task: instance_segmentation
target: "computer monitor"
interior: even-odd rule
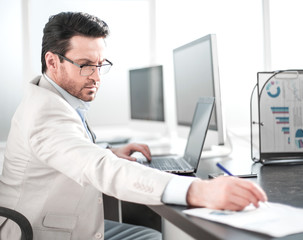
[[[208,149],[214,145],[224,145],[225,141],[225,129],[224,125],[221,101],[220,84],[216,40],[216,35],[211,34],[203,37],[179,47],[173,50],[174,76],[175,84],[177,119],[177,133],[183,137],[188,133],[195,107],[199,97],[215,97],[215,107],[211,119],[204,149]]]
[[[144,135],[144,138],[156,138],[164,134],[167,130],[165,122],[164,100],[163,79],[163,69],[162,64],[158,66],[153,66],[141,68],[133,69],[129,70],[130,103],[130,122],[131,126],[137,133],[140,132]]]

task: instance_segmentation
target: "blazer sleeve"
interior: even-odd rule
[[[161,198],[167,184],[173,176],[173,175],[146,167],[134,162],[119,158],[109,150],[101,148],[91,142],[88,138],[79,116],[69,104],[63,99],[55,94],[40,96],[36,92],[36,100],[31,99],[28,105],[32,105],[28,130],[28,141],[33,155],[36,160],[41,162],[51,169],[67,176],[83,186],[90,184],[100,191],[104,193],[126,201],[148,204],[161,204]]]

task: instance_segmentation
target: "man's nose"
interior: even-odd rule
[[[99,74],[99,70],[97,66],[95,70],[93,73],[90,77],[90,78],[94,80],[95,83],[100,82],[101,78],[101,75]]]

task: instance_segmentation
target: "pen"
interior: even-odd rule
[[[230,176],[235,176],[230,172],[224,167],[219,163],[216,163],[217,167],[218,167],[224,172]]]

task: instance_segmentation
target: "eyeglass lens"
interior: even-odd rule
[[[110,70],[111,66],[110,64],[104,64],[99,67],[95,66],[83,66],[81,69],[80,74],[83,76],[89,76],[93,74],[95,71],[97,67],[98,69],[98,71],[99,75],[103,75],[107,73]]]

